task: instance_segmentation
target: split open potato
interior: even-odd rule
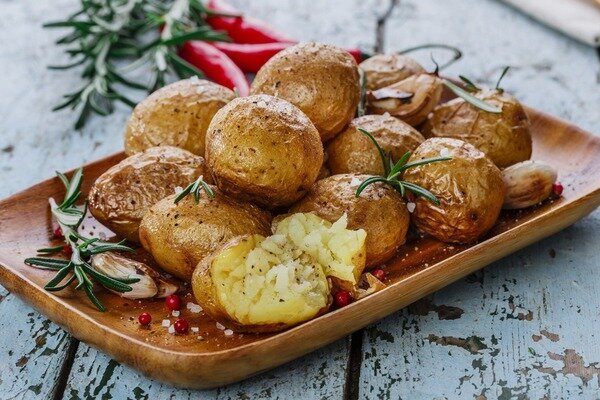
[[[517,99],[503,91],[497,90],[482,90],[472,94],[476,97],[491,105],[501,109],[502,113],[490,113],[473,106],[461,98],[457,98],[436,107],[430,115],[423,129],[423,134],[427,137],[449,137],[463,140],[473,145],[484,153],[500,168],[505,168],[516,163],[530,159],[532,152],[532,139],[530,131],[530,123],[524,108]]]
[[[297,213],[289,216],[278,223],[272,236],[248,235],[237,237],[200,263],[194,273],[192,283],[194,295],[207,314],[225,326],[240,332],[265,332],[282,330],[313,318],[327,311],[331,303],[331,292],[328,277],[332,276],[343,280],[350,279],[356,283],[364,267],[365,253],[365,232],[346,229],[346,219],[342,218],[333,224],[313,215]]]
[[[269,95],[257,95],[235,99],[217,113],[210,125],[207,135],[206,159],[215,182],[222,191],[237,198],[255,202],[270,209],[289,205],[301,198],[315,181],[323,164],[323,147],[316,128],[304,113],[287,101]]]
[[[139,232],[141,244],[153,257],[161,268],[167,272],[188,282],[197,264],[226,242],[237,236],[247,234],[269,235],[271,218],[270,214],[249,203],[243,202],[227,196],[214,187],[216,197],[212,198],[202,191],[197,205],[192,196],[187,196],[178,203],[174,204],[175,194],[160,201],[148,210],[141,222]]]
[[[251,94],[267,94],[287,100],[296,106],[309,117],[318,130],[323,141],[330,139],[342,130],[354,116],[360,95],[360,85],[357,64],[351,55],[343,49],[330,45],[312,42],[296,44],[284,50],[271,58],[258,72],[251,86]]]
[[[505,187],[501,172],[491,160],[486,157],[484,153],[468,143],[457,139],[443,138],[428,139],[419,146],[409,159],[409,163],[428,158],[439,157],[451,157],[451,160],[418,166],[407,170],[404,174],[404,180],[418,185],[428,190],[438,198],[441,204],[437,205],[424,198],[411,196],[416,206],[411,218],[418,229],[444,242],[459,243],[469,243],[478,240],[495,224],[501,210],[505,194]]]
[[[150,207],[162,199],[174,193],[177,187],[186,187],[200,176],[204,177],[205,181],[212,183],[211,178],[203,158],[180,148],[168,146],[160,146],[151,148],[131,156],[110,168],[97,179],[92,187],[88,196],[89,211],[101,223],[118,235],[132,242],[139,242],[138,229],[143,216]]]
[[[215,113],[235,97],[234,91],[212,82],[192,77],[166,86],[154,92],[135,107],[125,129],[125,152],[129,155],[142,151],[150,147],[166,145],[179,147],[198,155],[204,156],[206,131]]]
[[[393,84],[403,80],[413,75],[421,74],[425,74],[426,70],[415,60],[407,56],[400,54],[395,53],[391,54],[377,54],[361,62],[359,67],[365,75],[367,90],[376,90]]]
[[[368,131],[373,136],[385,153],[391,157],[395,163],[407,152],[415,149],[426,139],[415,129],[397,118],[387,115],[367,115],[353,119],[348,127],[327,144],[328,159],[327,164],[332,174],[353,173],[359,173],[377,175],[384,175],[384,168],[378,150],[367,136],[360,132],[359,128]]]
[[[335,222],[346,213],[349,229],[362,229],[367,233],[366,246],[366,263],[367,267],[379,266],[394,256],[398,247],[402,245],[405,241],[409,225],[409,214],[404,201],[398,192],[389,186],[379,183],[368,186],[358,198],[355,192],[359,184],[370,176],[355,174],[341,174],[331,176],[316,182],[305,197],[291,208],[291,212],[312,212],[322,218],[331,222]]]

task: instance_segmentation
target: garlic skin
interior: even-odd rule
[[[99,253],[92,257],[92,266],[97,270],[109,276],[119,278],[137,278],[141,281],[129,285],[134,289],[132,291],[123,293],[115,292],[122,297],[132,299],[138,299],[158,297],[161,298],[176,293],[179,289],[178,285],[161,276],[159,273],[143,263],[124,257],[112,252]]]
[[[539,161],[528,160],[513,165],[503,170],[502,175],[506,188],[506,193],[503,205],[503,209],[520,209],[530,207],[539,203],[549,197],[552,191],[552,186],[555,182],[557,178],[557,171],[549,165]]]

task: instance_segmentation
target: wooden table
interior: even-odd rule
[[[596,212],[565,231],[504,259],[346,339],[272,371],[225,388],[198,392],[181,390],[149,380],[73,338],[5,290],[0,292],[0,398],[84,398],[145,399],[184,398],[297,399],[382,398],[506,399],[511,398],[598,398],[600,391],[599,301],[600,293],[600,212]],[[477,81],[492,83],[506,63],[514,67],[503,85],[529,105],[567,119],[590,131],[600,132],[600,66],[596,51],[553,32],[499,2],[488,0],[407,0],[396,6],[388,17],[378,22],[388,3],[375,0],[320,1],[262,0],[249,5],[237,4],[301,40],[312,39],[371,50],[375,47],[388,52],[427,42],[451,43],[464,50],[464,59],[444,72],[449,75],[465,74]],[[31,0],[0,0],[2,11],[0,22],[0,118],[2,129],[0,137],[0,197],[7,196],[53,175],[55,170],[66,170],[122,149],[122,130],[130,110],[123,106],[108,118],[93,118],[80,133],[72,131],[73,114],[49,112],[60,96],[80,85],[76,74],[48,71],[46,65],[64,62],[62,52],[52,44],[58,33],[41,29],[42,22],[60,18],[74,10],[76,0],[35,1]],[[430,68],[429,54],[419,54],[421,60]]]

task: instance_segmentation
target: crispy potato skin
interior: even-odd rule
[[[125,153],[131,155],[153,146],[166,145],[179,147],[204,157],[205,147],[205,134],[210,122],[217,111],[235,97],[233,91],[209,81],[191,78],[173,83],[157,90],[135,107],[125,129]]]
[[[355,195],[358,181],[363,182],[369,175],[351,174],[340,174],[331,176],[315,183],[307,195],[299,202],[292,207],[291,212],[313,212],[318,216],[330,222],[335,222],[346,212],[348,219],[348,229],[363,229],[367,232],[366,245],[366,267],[372,267],[379,266],[394,256],[398,247],[404,243],[409,224],[409,213],[401,196],[392,188],[386,185],[378,183],[367,187],[357,199]]]
[[[403,101],[393,98],[381,100],[377,100],[373,99],[373,92],[368,92],[367,111],[370,114],[381,114],[388,113],[413,126],[418,126],[426,120],[428,115],[440,101],[443,87],[441,79],[433,75],[427,74],[418,74],[409,76],[409,77],[399,82],[377,90],[393,90],[403,92],[412,93],[413,95],[411,99]]]
[[[191,183],[200,176],[204,176],[207,183],[213,183],[203,158],[180,148],[165,146],[151,148],[129,157],[112,167],[99,177],[90,190],[88,198],[90,211],[95,218],[118,235],[132,242],[139,242],[138,229],[143,216],[148,209],[157,202],[175,192],[176,187],[185,187]]]
[[[463,140],[473,145],[484,153],[500,168],[504,168],[522,161],[530,159],[532,152],[532,140],[530,130],[530,123],[526,113],[521,104],[512,96],[506,93],[495,90],[486,90],[476,94],[476,97],[502,109],[502,114],[489,113],[474,107],[461,98],[457,98],[436,107],[430,115],[422,131],[426,137],[450,137]]]
[[[215,182],[222,191],[234,197],[255,202],[267,208],[273,208],[290,205],[303,196],[317,178],[323,162],[323,147],[317,130],[308,118],[297,108],[287,101],[271,96],[259,95],[235,99],[216,114],[208,130],[206,154],[207,162]]]
[[[357,130],[361,128],[371,133],[385,152],[391,155],[395,162],[407,152],[416,149],[425,139],[416,129],[396,118],[388,115],[366,115],[354,119],[348,127],[327,144],[328,164],[331,174],[354,173],[360,173],[374,175],[384,175],[384,170],[379,153],[369,138]]]
[[[499,215],[504,200],[505,188],[500,170],[480,151],[470,144],[457,139],[443,138],[433,138],[427,140],[417,148],[409,160],[409,163],[425,158],[436,157],[446,154],[452,157],[452,160],[423,165],[407,170],[404,175],[404,180],[414,183],[432,192],[442,203],[438,206],[421,197],[413,198],[416,208],[412,215],[413,221],[419,230],[431,235],[444,242],[459,243],[468,243],[476,241],[494,225]]]
[[[293,326],[285,323],[259,324],[242,324],[230,316],[225,307],[220,301],[216,286],[213,281],[212,272],[211,268],[215,259],[225,250],[235,246],[242,246],[244,250],[248,250],[256,246],[257,242],[263,238],[261,235],[243,235],[234,238],[200,262],[194,271],[192,278],[191,284],[194,296],[199,304],[201,304],[205,312],[216,321],[236,332],[264,333],[281,331]],[[316,313],[315,318],[327,312],[331,305],[332,299],[330,295],[328,304]]]
[[[267,94],[282,98],[292,103],[305,113],[315,125],[319,132],[323,141],[330,139],[342,130],[354,116],[360,95],[360,85],[357,64],[347,51],[334,46],[317,43],[309,42],[289,47],[271,58],[258,72],[251,86],[251,94]]]
[[[366,74],[366,86],[367,90],[376,90],[388,86],[405,79],[412,75],[421,74],[425,74],[426,70],[417,62],[413,59],[407,56],[399,54],[377,54],[367,59],[359,64],[359,68]]]
[[[149,209],[142,219],[139,232],[140,240],[143,247],[150,252],[158,264],[167,272],[189,282],[196,265],[205,257],[235,236],[246,234],[269,234],[271,218],[270,214],[249,203],[244,203],[227,196],[215,188],[216,197],[210,198],[202,191],[199,204],[194,203],[193,196],[187,196],[177,204],[174,203],[175,194],[162,200]]]

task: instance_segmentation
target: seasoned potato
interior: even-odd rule
[[[179,147],[198,155],[204,155],[205,147],[205,134],[210,122],[217,111],[235,97],[234,92],[218,84],[194,77],[189,79],[179,81],[157,90],[135,107],[125,129],[125,152],[129,155],[136,153],[153,146],[166,145]]]
[[[408,151],[416,149],[424,140],[423,136],[416,130],[409,125],[394,117],[387,115],[366,115],[354,119],[346,129],[327,144],[328,164],[331,174],[352,173],[359,173],[375,175],[384,175],[384,170],[379,153],[369,138],[357,130],[361,128],[371,133],[382,149],[396,161]]]
[[[427,74],[420,74],[416,75],[412,75],[405,79],[392,85],[372,91],[367,92],[367,111],[371,114],[381,114],[388,113],[396,117],[413,126],[418,126],[426,120],[428,115],[440,101],[443,87],[441,79],[433,75]]]
[[[208,130],[206,156],[208,164],[215,182],[222,191],[237,198],[253,201],[268,208],[273,208],[290,205],[301,197],[316,180],[323,161],[323,149],[318,132],[309,119],[297,108],[285,100],[265,95],[259,95],[235,99],[216,114]]]
[[[165,271],[182,279],[189,281],[196,265],[212,252],[235,236],[247,234],[269,235],[271,218],[268,213],[251,204],[242,202],[227,196],[215,188],[215,197],[211,198],[202,191],[199,204],[194,203],[193,196],[187,196],[177,204],[173,203],[176,195],[170,196],[155,204],[144,216],[141,223],[139,233],[141,243],[146,250],[150,252],[156,261]]]
[[[377,54],[367,59],[359,64],[359,68],[365,73],[366,85],[366,90],[376,90],[393,84],[403,80],[413,75],[421,74],[425,74],[426,70],[415,60],[407,56],[399,54]]]
[[[89,193],[89,210],[96,219],[118,235],[132,242],[139,242],[138,228],[141,220],[146,211],[157,202],[174,193],[177,187],[186,187],[200,176],[204,177],[205,181],[212,182],[203,158],[179,148],[167,146],[150,148],[127,158],[109,169],[96,180]]]
[[[360,95],[360,85],[357,64],[349,53],[344,50],[330,45],[310,42],[297,44],[282,51],[270,59],[258,72],[251,86],[251,94],[267,94],[282,98],[292,103],[305,113],[315,125],[319,132],[323,141],[328,140],[342,130],[355,114]]]
[[[432,192],[440,200],[440,205],[436,205],[421,197],[414,199],[416,207],[412,215],[413,221],[419,230],[431,235],[444,242],[470,243],[477,240],[494,225],[498,217],[504,200],[505,188],[500,170],[480,151],[470,144],[457,139],[443,138],[433,138],[427,140],[420,145],[409,159],[409,163],[427,158],[443,156],[453,157],[448,161],[438,162],[424,165],[409,169],[404,173],[404,180],[418,185]]]
[[[357,186],[369,176],[357,174],[342,174],[332,176],[315,183],[307,195],[299,202],[292,207],[292,212],[313,212],[320,217],[331,222],[336,221],[343,215],[347,214],[349,229],[364,229],[367,234],[366,245],[366,267],[372,267],[380,265],[390,259],[395,253],[397,248],[404,243],[409,224],[409,213],[401,196],[392,187],[379,183],[368,186],[362,193],[360,197],[355,196]]]
[[[504,168],[530,158],[532,153],[532,140],[529,120],[521,104],[512,96],[503,91],[493,90],[485,90],[473,94],[477,97],[492,105],[502,109],[502,114],[490,113],[473,106],[461,98],[457,98],[438,106],[430,115],[423,129],[424,135],[428,137],[450,137],[463,140],[473,145],[484,153],[500,168]]]
[[[331,303],[330,288],[326,277],[331,276],[357,281],[364,266],[365,231],[347,230],[345,217],[333,225],[313,215],[294,214],[279,222],[273,235],[266,237],[259,235],[245,235],[234,239],[198,265],[192,279],[193,292],[198,302],[209,316],[233,330],[244,332],[259,332],[278,331],[305,321],[325,312]]]

